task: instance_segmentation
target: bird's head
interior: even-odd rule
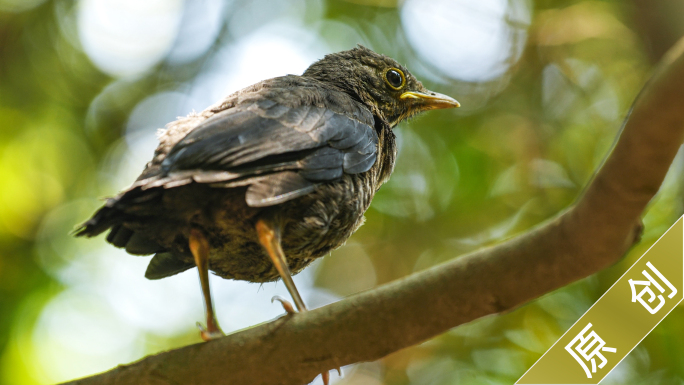
[[[427,110],[459,107],[461,105],[456,100],[448,96],[427,90],[408,70],[393,59],[377,53],[360,45],[354,49],[327,55],[322,59],[314,63],[304,72],[303,76],[313,78],[335,86],[341,89],[365,104],[376,114],[383,118],[393,127],[403,120]]]

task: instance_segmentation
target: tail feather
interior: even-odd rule
[[[123,222],[123,216],[121,212],[115,208],[115,202],[110,202],[118,198],[110,198],[105,205],[98,210],[90,219],[79,226],[74,232],[74,236],[79,237],[85,236],[86,237],[94,237]]]
[[[159,218],[163,214],[161,200],[163,195],[164,187],[152,187],[148,188],[142,184],[138,184],[114,198],[110,198],[94,215],[75,230],[74,235],[78,237],[94,237],[110,229],[106,241],[119,248],[124,248],[129,253],[135,255],[146,255],[155,254],[148,266],[146,273],[147,279],[159,279],[177,274],[195,266],[191,255],[187,255],[181,251],[169,251],[148,236],[155,224],[151,219]]]
[[[195,266],[193,263],[188,262],[178,254],[173,252],[162,252],[155,255],[150,262],[146,271],[145,276],[147,279],[154,280],[160,279],[180,273]]]
[[[132,236],[134,232],[131,230],[120,225],[114,225],[109,233],[106,238],[107,242],[108,242],[117,247],[121,248],[125,247],[129,240]]]
[[[91,218],[80,226],[73,234],[78,237],[93,237],[111,229],[106,238],[107,242],[119,248],[125,248],[128,253],[135,255],[147,255],[165,251],[158,243],[150,239],[142,232],[129,228],[125,223],[135,223],[143,220],[159,208],[159,202],[155,202],[155,198],[161,197],[162,192],[153,190],[143,190],[138,187],[134,187],[116,197],[108,199],[104,206],[99,209]]]
[[[125,248],[128,253],[134,255],[148,255],[164,251],[166,250],[156,242],[151,240],[140,232],[133,232],[131,236],[127,241]]]

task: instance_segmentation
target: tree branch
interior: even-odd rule
[[[682,142],[684,129],[684,39],[667,54],[654,76],[638,97],[614,148],[576,205],[545,224],[506,242],[462,257],[391,283],[309,312],[286,317],[206,343],[196,344],[145,358],[133,364],[121,366],[102,374],[75,381],[69,384],[171,384],[182,383],[205,384],[303,384],[311,381],[318,373],[352,363],[376,360],[390,353],[426,340],[452,328],[483,316],[508,310],[567,284],[595,273],[619,260],[638,237],[640,215],[659,187]]]

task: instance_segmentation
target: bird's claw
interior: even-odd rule
[[[293,315],[297,313],[292,304],[292,303],[277,295],[271,298],[272,303],[276,301],[280,302],[284,309],[289,315]],[[324,385],[329,385],[330,377],[329,371],[328,371],[321,373],[321,374]],[[340,377],[342,376],[341,370],[338,366],[336,369]]]
[[[290,315],[292,315],[296,313],[296,312],[292,304],[288,301],[281,297],[277,295],[273,297],[272,297],[271,301],[272,303],[275,301],[279,301],[286,312]]]
[[[225,336],[221,329],[217,326],[210,323],[208,328],[206,328],[199,322],[197,322],[197,326],[200,331],[201,338],[205,341],[209,341]],[[288,301],[281,297],[276,295],[271,300],[272,303],[276,301],[280,302],[286,312],[290,315],[297,314],[292,304]],[[329,371],[325,372],[321,374],[324,385],[329,385],[330,376]],[[340,377],[342,376],[341,370],[339,367],[335,369]]]
[[[202,339],[206,342],[217,339],[224,336],[224,334],[220,328],[216,327],[210,327],[206,328],[200,323],[198,321],[196,325],[200,331],[200,335]]]
[[[321,373],[321,374],[324,385],[329,385],[329,381],[330,377],[329,371],[328,371]],[[341,370],[338,366],[338,368],[335,368],[335,369],[340,377],[342,376]]]

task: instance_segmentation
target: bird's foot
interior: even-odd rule
[[[280,302],[284,310],[290,315],[296,314],[296,312],[292,304],[288,301],[281,297],[276,295],[277,296],[272,297],[271,302],[277,301]]]
[[[327,372],[321,373],[321,374],[323,382],[325,385],[329,385],[330,376],[329,371],[325,371]],[[340,367],[333,369],[337,371],[339,376],[341,377],[342,375]]]
[[[201,323],[197,322],[197,326],[200,331],[200,335],[202,339],[206,342],[220,338],[224,336],[224,334],[220,328],[215,324],[209,323],[206,329]]]
[[[284,309],[289,315],[293,315],[297,313],[292,304],[292,303],[281,297],[276,295],[276,296],[272,297],[271,301],[272,303],[276,301],[280,302]],[[324,385],[329,385],[330,377],[329,370],[321,374]],[[339,367],[335,369],[341,378],[342,375],[341,370]]]

